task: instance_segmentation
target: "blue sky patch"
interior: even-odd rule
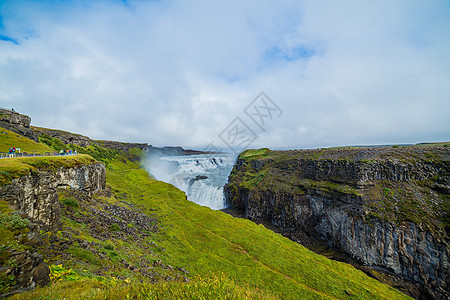
[[[1,35],[0,33],[0,40],[15,43],[13,44],[19,45],[18,41],[7,36]]]
[[[307,47],[303,45],[290,49],[284,49],[277,47],[275,47],[266,52],[265,56],[268,60],[279,61],[286,61],[288,62],[300,59],[307,59],[317,54],[317,50],[312,48]]]

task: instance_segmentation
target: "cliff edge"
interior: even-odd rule
[[[266,149],[244,151],[239,157],[225,188],[225,194],[230,206],[253,221],[269,223],[285,232],[303,231],[312,236],[318,236],[331,246],[347,253],[364,265],[396,274],[423,285],[429,295],[435,298],[447,299],[449,286],[448,280],[449,224],[450,148],[446,147],[403,147],[399,148],[375,148],[273,151]]]

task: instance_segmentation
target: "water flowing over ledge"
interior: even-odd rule
[[[226,208],[226,202],[223,192],[223,188],[227,181],[235,160],[234,154],[201,154],[199,155],[172,156],[154,157],[150,157],[146,165],[147,170],[158,180],[170,183],[186,193],[188,200],[192,201],[200,205],[206,206],[216,210]]]

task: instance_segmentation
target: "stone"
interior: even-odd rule
[[[41,263],[35,267],[30,274],[35,284],[41,287],[48,285],[50,283],[50,279],[49,274],[50,276],[50,270],[47,264],[43,263]]]
[[[34,231],[29,233],[28,232],[26,244],[33,247],[38,245],[42,243],[42,237],[38,232]]]

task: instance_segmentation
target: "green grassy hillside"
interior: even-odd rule
[[[40,250],[52,270],[51,277],[53,282],[51,286],[13,296],[12,299],[76,299],[83,298],[106,299],[181,299],[401,299],[409,298],[396,290],[370,278],[350,265],[334,261],[313,253],[300,245],[248,220],[235,218],[222,212],[203,207],[187,200],[184,193],[171,185],[151,178],[141,166],[128,160],[125,155],[117,154],[113,160],[108,156],[103,159],[107,166],[107,184],[111,186],[112,197],[98,196],[91,200],[83,198],[74,191],[69,190],[60,194],[60,201],[63,212],[63,230],[56,232],[42,232],[44,242]],[[3,172],[17,164],[22,168],[32,165],[37,170],[51,166],[71,164],[72,157],[54,157],[44,164],[16,159],[7,159]],[[10,240],[3,241],[4,245],[21,246],[14,242],[14,235],[24,233],[11,231]],[[0,201],[3,212],[0,216],[8,221],[6,203]],[[134,221],[128,217],[137,214],[144,222]],[[76,156],[88,163],[93,160],[88,156]],[[113,211],[126,211],[119,218]],[[146,276],[141,275],[144,269],[149,272]],[[111,219],[114,223],[104,222]]]
[[[53,149],[41,143],[39,143],[3,128],[0,128],[0,152],[8,152],[9,149],[13,147],[20,148],[21,152],[34,153],[39,153],[54,152]]]

